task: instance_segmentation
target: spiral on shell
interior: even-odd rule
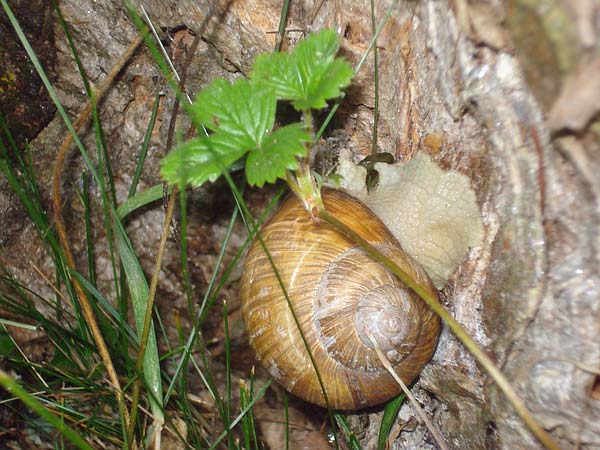
[[[406,384],[411,383],[433,354],[440,331],[440,321],[418,297],[385,268],[327,223],[311,221],[296,197],[289,197],[262,229],[260,234],[287,292],[289,304],[260,241],[255,240],[244,262],[241,291],[243,316],[251,344],[258,359],[285,389],[309,402],[325,406],[325,400],[306,346],[310,348],[327,394],[330,406],[336,409],[357,409],[378,404],[398,394],[400,388],[383,366],[364,330],[368,329],[385,355]],[[437,294],[425,271],[404,252],[394,237],[374,214],[358,200],[340,191],[323,190],[323,200],[327,209],[399,266],[433,296]],[[297,318],[306,340],[305,345],[291,310]]]

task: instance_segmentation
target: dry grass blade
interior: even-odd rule
[[[536,421],[514,389],[509,381],[497,367],[491,359],[477,344],[460,323],[440,304],[393,261],[380,253],[377,249],[355,232],[327,211],[323,209],[318,212],[318,217],[333,225],[347,237],[361,246],[368,254],[386,267],[400,279],[405,285],[411,289],[438,315],[460,340],[493,379],[512,405],[514,409],[531,431],[546,448],[553,450],[560,450],[560,448],[545,429]]]
[[[369,339],[381,362],[385,368],[399,385],[412,404],[420,418],[425,424],[431,433],[438,446],[443,450],[448,450],[444,439],[439,432],[434,426],[408,388],[395,371],[389,361],[383,353],[369,329],[365,325],[364,332]]]
[[[96,319],[90,302],[82,286],[76,279],[72,278],[73,285],[75,289],[89,328],[98,347],[99,352],[107,371],[110,381],[113,386],[125,420],[129,423],[129,415],[123,404],[121,386],[105,341]],[[62,214],[62,203],[60,191],[62,171],[65,159],[73,140],[72,134],[68,133],[65,138],[56,157],[52,187],[52,198],[55,217],[55,221],[60,243],[65,255],[66,260],[71,270],[77,270],[71,250]],[[75,131],[79,130],[88,120],[96,102],[104,96],[113,83],[116,76],[130,59],[143,41],[143,36],[139,36],[129,47],[124,54],[107,75],[104,81],[73,124]]]

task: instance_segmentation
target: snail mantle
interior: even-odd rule
[[[376,163],[374,168],[379,174],[379,181],[376,187],[367,192],[365,180],[367,173],[364,167],[355,165],[347,160],[340,161],[338,173],[342,178],[340,187],[366,204],[383,222],[398,240],[402,248],[416,260],[426,270],[437,289],[442,289],[450,277],[462,262],[470,249],[481,244],[483,236],[483,228],[480,210],[468,177],[457,171],[443,171],[425,152],[417,152],[409,162],[396,164]]]

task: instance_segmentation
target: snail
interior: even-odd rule
[[[295,196],[290,196],[263,227],[260,234],[285,287],[291,304],[322,379],[330,405],[333,409],[352,410],[380,404],[398,394],[400,388],[383,366],[365,332],[366,326],[405,384],[410,384],[428,361],[435,349],[441,326],[439,319],[419,298],[386,269],[327,223],[312,221]],[[257,357],[279,383],[291,393],[309,402],[324,406],[326,402],[314,368],[273,268],[260,242],[255,240],[245,260],[241,283],[242,313],[251,344]],[[402,250],[397,240],[378,217],[359,200],[341,191],[323,188],[324,207],[398,265],[433,296],[437,298],[437,292],[424,269]]]

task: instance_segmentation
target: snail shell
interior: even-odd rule
[[[291,195],[260,232],[280,276],[322,378],[331,407],[335,409],[357,409],[381,403],[398,394],[400,388],[383,366],[363,330],[366,326],[405,383],[411,383],[431,357],[436,345],[440,330],[440,321],[419,298],[386,269],[327,223],[311,221],[298,200]],[[325,406],[325,400],[312,364],[278,280],[260,242],[255,240],[246,258],[243,269],[241,295],[243,316],[252,346],[258,359],[285,389],[309,402]],[[437,293],[424,270],[403,251],[397,241],[378,218],[360,201],[340,191],[323,190],[323,198],[326,209],[394,261],[435,298]]]

